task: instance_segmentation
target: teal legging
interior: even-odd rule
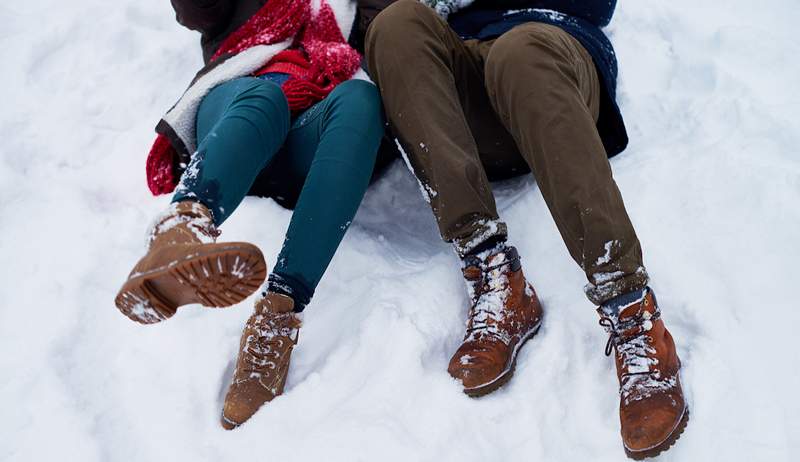
[[[292,120],[285,96],[279,86],[271,81],[248,77],[233,80],[218,86],[205,97],[198,110],[197,123],[198,148],[179,183],[172,201],[196,200],[210,208],[217,226],[226,220],[255,185],[264,184],[272,196],[296,195],[296,206],[277,263],[270,277],[270,288],[294,297],[298,312],[307,304],[350,224],[368,186],[375,164],[377,152],[384,130],[384,121],[379,92],[371,83],[358,80],[346,81],[338,86],[324,99]]]

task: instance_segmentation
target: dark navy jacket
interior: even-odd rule
[[[623,119],[616,101],[617,63],[615,52],[609,40],[600,28],[607,25],[610,21],[616,6],[616,0],[476,0],[471,6],[450,16],[449,21],[452,28],[464,39],[474,39],[487,40],[498,37],[517,25],[531,21],[551,24],[559,27],[577,39],[591,55],[596,66],[603,90],[601,95],[600,114],[597,126],[608,156],[611,157],[623,151],[629,142]]]

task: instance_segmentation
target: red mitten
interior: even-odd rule
[[[290,79],[282,85],[282,89],[287,98],[291,112],[295,114],[310,107],[315,103],[324,99],[327,95],[332,90],[333,86],[321,87],[311,82],[298,79]]]
[[[173,173],[173,167],[177,154],[166,136],[159,134],[152,147],[147,158],[146,165],[146,171],[148,186],[153,195],[157,195],[169,193],[175,189],[176,179]]]

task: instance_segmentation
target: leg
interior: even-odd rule
[[[646,287],[647,275],[642,265],[641,248],[627,214],[595,126],[598,114],[599,84],[592,59],[574,38],[554,26],[530,23],[516,28],[496,40],[487,57],[486,70],[487,87],[495,107],[530,164],[545,199],[572,256],[584,269],[590,282],[586,289],[588,297],[600,306],[601,323],[611,336],[605,352],[610,356],[613,348],[620,387],[620,412],[621,432],[626,453],[635,460],[655,456],[672,445],[686,426],[688,413],[679,378],[680,364],[672,337],[664,324],[654,294]]]
[[[351,221],[369,183],[383,131],[383,121],[379,96],[374,85],[363,81],[349,81],[339,85],[326,99],[300,116],[290,131],[284,151],[288,156],[291,171],[274,173],[293,176],[304,171],[305,182],[291,221],[275,272],[271,278],[270,291],[257,301],[255,313],[249,319],[242,336],[234,378],[226,396],[222,417],[223,428],[231,429],[246,421],[264,404],[282,393],[290,363],[290,358],[301,323],[297,313],[308,300],[301,299],[298,295],[310,297],[328,265]],[[272,286],[279,283],[288,283],[289,294],[281,293],[283,288]]]
[[[381,89],[389,120],[409,156],[417,177],[431,190],[431,202],[443,237],[454,243],[461,258],[470,298],[466,335],[449,363],[448,372],[462,383],[465,393],[474,396],[490,393],[512,377],[518,351],[538,330],[542,316],[542,309],[531,285],[525,280],[516,250],[503,244],[507,233],[505,224],[499,221],[487,173],[523,173],[524,165],[513,140],[494,112],[485,89],[483,63],[491,42],[464,41],[429,8],[409,0],[400,0],[382,12],[373,22],[367,36],[367,52],[370,68]]]
[[[116,306],[126,315],[137,322],[154,323],[171,317],[179,306],[197,303],[212,307],[229,306],[238,303],[257,290],[266,275],[266,266],[261,250],[249,243],[216,243],[217,228],[241,201],[257,174],[271,158],[285,138],[289,122],[288,106],[280,88],[273,84],[245,77],[220,85],[204,99],[199,109],[197,130],[201,143],[179,185],[170,208],[156,223],[150,237],[148,253],[137,263],[115,299]]]
[[[243,199],[260,171],[267,165],[284,142],[289,129],[290,117],[287,101],[280,88],[274,83],[254,78],[241,78],[219,85],[205,97],[198,111],[197,123],[198,149],[194,155],[176,190],[173,201],[193,200],[202,203],[212,211],[215,224],[220,225],[230,215]]]
[[[374,168],[377,151],[383,132],[383,119],[379,95],[374,85],[364,81],[353,80],[342,83],[323,101],[300,116],[290,131],[284,150],[291,176],[304,182],[287,233],[285,241],[270,281],[270,288],[288,285],[296,302],[296,310],[301,311],[313,294],[352,220],[367,188]],[[274,172],[285,176],[288,172]]]
[[[399,0],[379,14],[370,27],[366,40],[366,51],[371,74],[380,88],[389,121],[408,156],[415,173],[426,189],[443,238],[454,242],[461,255],[466,254],[482,241],[495,236],[505,238],[506,225],[499,221],[493,195],[473,134],[475,126],[487,124],[500,126],[491,110],[469,111],[470,107],[485,101],[485,93],[480,54],[470,47],[431,9],[413,0]],[[489,120],[468,120],[464,112],[486,114]],[[490,109],[487,99],[484,109]]]
[[[572,257],[584,270],[590,283],[587,287],[587,294],[595,304],[600,304],[618,295],[644,288],[647,282],[647,275],[643,267],[641,247],[626,211],[596,127],[599,108],[600,86],[592,59],[579,42],[557,27],[536,23],[530,23],[516,27],[496,40],[488,54],[485,67],[487,89],[494,107],[527,160]]]

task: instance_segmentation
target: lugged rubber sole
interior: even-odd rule
[[[267,269],[263,254],[256,246],[246,243],[221,243],[207,245],[201,250],[169,265],[130,277],[124,284],[115,298],[115,304],[121,312],[134,321],[144,324],[153,324],[167,319],[173,316],[179,306],[190,304],[200,304],[207,307],[226,307],[239,303],[258,290],[266,277]]]
[[[223,411],[221,418],[221,426],[226,430],[233,430],[239,427],[241,424],[236,423],[230,420],[225,416]]]
[[[512,353],[509,363],[501,374],[491,381],[476,387],[468,388],[464,388],[464,393],[471,397],[476,398],[486,395],[498,389],[507,383],[512,377],[514,373],[518,354],[521,349],[527,341],[534,337],[538,332],[541,326],[541,319],[520,341],[515,347]]]
[[[625,448],[626,455],[633,460],[642,460],[648,458],[655,457],[667,450],[678,440],[684,431],[688,423],[689,417],[689,410],[686,406],[683,416],[675,428],[663,442],[652,448],[644,450],[638,451],[631,450],[626,447]]]

